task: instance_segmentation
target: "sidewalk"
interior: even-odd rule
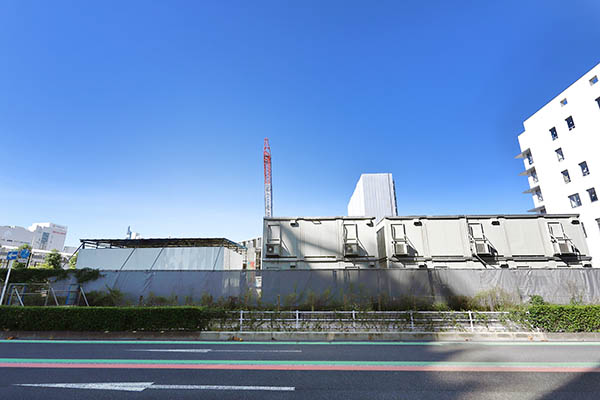
[[[161,332],[85,332],[63,331],[1,331],[0,339],[37,339],[66,340],[186,340],[209,341],[323,341],[331,342],[340,341],[477,341],[554,342],[600,342],[600,333],[551,333],[529,332],[504,332],[500,333],[440,332],[430,333],[408,332],[369,333],[329,332],[218,332],[214,331],[188,332],[167,331]]]

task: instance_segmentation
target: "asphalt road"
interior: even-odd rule
[[[67,341],[0,341],[0,399],[161,399],[395,399],[600,399],[600,343],[554,343],[396,342],[392,343],[372,342],[325,343],[317,342],[223,342]]]

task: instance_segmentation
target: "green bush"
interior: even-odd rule
[[[600,305],[533,305],[528,308],[528,313],[527,318],[533,328],[538,328],[547,332],[600,332]]]
[[[226,318],[225,312],[218,309],[209,309],[202,307],[62,307],[21,307],[1,306],[0,311],[0,329],[9,330],[38,331],[120,331],[143,330],[151,331],[168,330],[207,330],[211,320]]]
[[[86,298],[90,306],[119,306],[124,305],[124,294],[117,289],[112,289],[107,286],[107,291],[92,291],[86,294]]]
[[[58,281],[68,279],[70,275],[74,275],[79,283],[82,283],[98,279],[101,275],[99,270],[85,268],[76,270],[54,269],[47,265],[43,264],[41,266],[21,269],[13,269],[10,276],[10,283],[44,283],[53,278]],[[6,270],[0,271],[0,280],[4,280],[6,275]]]

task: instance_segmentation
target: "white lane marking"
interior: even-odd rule
[[[152,385],[149,389],[164,389],[187,390],[225,390],[260,391],[294,391],[295,387],[262,386],[238,386],[216,385]]]
[[[140,392],[150,387],[154,382],[108,382],[106,383],[66,383],[44,384],[16,384],[16,386],[38,387],[55,388],[82,389],[99,390],[133,391]]]
[[[220,352],[229,352],[236,353],[240,352],[253,353],[301,353],[303,350],[249,350],[245,349],[233,350],[207,349],[131,349],[127,351],[159,352],[180,352],[197,353]]]
[[[102,390],[125,391],[133,391],[140,392],[146,389],[167,390],[228,390],[251,391],[295,391],[295,387],[263,386],[242,386],[220,385],[154,385],[153,382],[112,382],[110,383],[66,383],[44,384],[15,384],[15,386],[35,387],[56,388],[79,389]]]

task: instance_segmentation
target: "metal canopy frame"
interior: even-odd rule
[[[156,248],[179,247],[223,247],[228,248],[240,253],[247,249],[246,247],[236,242],[223,238],[156,238],[152,239],[80,239],[82,248]]]

